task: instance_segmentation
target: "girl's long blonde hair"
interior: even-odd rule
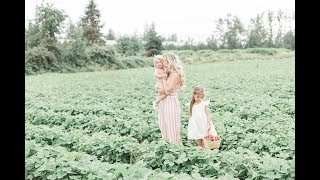
[[[197,94],[201,94],[203,99],[204,97],[204,88],[201,86],[196,86],[194,89],[192,96],[192,98],[190,104],[189,115],[191,118],[192,114],[192,108],[195,102],[194,96],[193,95]]]
[[[162,56],[164,60],[166,60],[168,63],[168,71],[170,72],[174,71],[178,73],[180,76],[181,77],[180,84],[181,90],[184,87],[185,83],[185,76],[183,68],[182,63],[178,56],[173,53],[167,53]]]
[[[156,69],[156,60],[159,59],[160,59],[161,62],[163,62],[163,56],[161,55],[155,55],[153,59],[154,66]]]

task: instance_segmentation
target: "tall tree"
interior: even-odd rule
[[[206,43],[208,44],[206,44],[209,49],[216,50],[218,49],[217,41],[214,36],[215,35],[211,35],[211,37],[209,37],[206,39]]]
[[[267,47],[272,48],[270,47],[274,47],[273,36],[273,27],[274,13],[273,11],[269,11],[267,15],[268,15],[268,23],[269,31],[268,36]]]
[[[169,41],[172,41],[177,42],[178,41],[177,34],[172,34],[170,35],[169,36],[167,40]]]
[[[63,10],[59,10],[57,9],[51,4],[46,3],[36,7],[36,24],[40,27],[42,34],[43,37],[48,37],[55,41],[56,39],[56,35],[60,33],[63,26],[63,22],[67,16],[65,14]]]
[[[26,62],[25,66],[27,71],[37,71],[41,69],[50,70],[57,68],[57,60],[62,60],[61,56],[61,52],[58,46],[57,35],[61,34],[61,29],[63,26],[63,22],[67,16],[66,16],[62,10],[58,10],[51,4],[45,3],[47,4],[42,3],[41,5],[36,7],[35,19],[35,23],[30,23],[25,35],[26,53]]]
[[[42,38],[42,36],[39,25],[34,23],[29,22],[28,27],[25,31],[25,48],[28,49],[38,46],[41,44],[43,36]]]
[[[232,18],[231,14],[227,14],[227,16],[225,19],[219,18],[217,24],[217,28],[219,35],[219,39],[221,44],[221,48],[230,48],[228,49],[242,48],[243,46],[243,39],[245,31],[244,25],[243,24],[240,19],[236,16],[233,16]]]
[[[39,36],[41,37],[39,45],[41,44],[41,45],[49,51],[54,53],[58,60],[62,60],[60,58],[61,53],[57,46],[58,41],[57,40],[57,35],[61,34],[61,30],[64,25],[63,23],[67,16],[64,12],[63,10],[60,10],[56,8],[51,4],[46,3],[36,7],[36,11],[35,26],[33,27],[38,27],[40,31],[40,35]]]
[[[263,13],[256,15],[256,18],[251,19],[251,27],[249,31],[247,46],[247,47],[251,48],[256,47],[264,47],[266,46],[266,42],[267,32],[263,24],[263,17],[264,13]]]
[[[145,48],[147,52],[146,55],[148,57],[158,54],[160,54],[161,50],[163,50],[162,41],[163,43],[163,38],[160,36],[158,34],[155,29],[155,25],[153,21],[150,27],[149,27],[145,33],[145,39],[146,41]]]
[[[81,26],[73,24],[71,21],[67,30],[67,37],[66,35],[67,42],[64,44],[67,44],[65,51],[67,55],[66,56],[70,64],[74,66],[84,66],[86,61],[86,43]]]
[[[292,30],[288,31],[283,37],[283,42],[282,47],[293,50],[295,49],[295,36]]]
[[[155,23],[153,22],[152,21],[151,25],[147,24],[145,24],[145,28],[143,34],[143,40],[147,40],[147,36],[148,36],[150,32],[155,32]]]
[[[81,18],[81,25],[83,29],[83,34],[87,41],[87,45],[90,46],[91,46],[94,44],[105,44],[105,42],[103,39],[103,35],[101,32],[102,27],[103,29],[103,24],[100,24],[100,20],[101,14],[99,9],[97,9],[97,5],[94,0],[89,0],[89,3],[87,7],[86,8],[84,17]]]
[[[216,26],[216,31],[218,39],[219,48],[226,48],[226,44],[225,31],[226,33],[225,23],[224,19],[220,18],[219,18],[216,23],[217,23]]]
[[[278,25],[278,31],[275,41],[275,45],[278,49],[279,48],[282,46],[282,38],[283,34],[282,36],[283,32],[282,34],[283,23],[282,21],[284,12],[281,10],[279,10],[276,19],[277,17]]]

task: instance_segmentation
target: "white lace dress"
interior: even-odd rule
[[[208,106],[210,101],[211,100],[206,100],[208,101],[201,101],[199,104],[193,105],[192,111],[192,115],[189,120],[188,129],[188,139],[201,139],[208,135],[208,127],[207,118],[205,112],[205,106]],[[210,122],[212,127],[210,131],[210,134],[213,135],[217,135],[217,133],[213,124],[211,120]],[[187,103],[188,107],[190,107],[190,103]]]

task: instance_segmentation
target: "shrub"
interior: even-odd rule
[[[240,51],[237,49],[220,49],[215,52],[222,53],[237,53]]]
[[[94,45],[92,46],[87,48],[87,52],[89,60],[87,63],[89,65],[94,65],[96,64],[100,65],[105,66],[108,68],[112,66],[112,64],[116,64],[116,52],[114,48],[106,46]]]
[[[123,55],[128,56],[133,56],[137,54],[140,50],[142,46],[142,45],[139,39],[135,37],[131,37],[125,36],[126,37],[122,37],[117,40],[117,44],[116,47],[118,52]]]
[[[37,72],[43,70],[48,71],[57,69],[57,64],[56,66],[57,59],[53,52],[51,52],[46,48],[42,46],[38,46],[27,50],[26,52],[25,67],[26,73]]]
[[[245,52],[248,53],[263,54],[265,54],[272,55],[277,53],[277,50],[274,48],[248,48],[250,49],[245,49]]]
[[[125,68],[131,68],[148,67],[153,66],[153,64],[152,60],[146,60],[145,58],[141,57],[133,56],[129,56],[131,57],[125,57],[121,59],[120,60],[119,62],[123,64]]]

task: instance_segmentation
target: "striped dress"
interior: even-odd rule
[[[180,105],[178,97],[178,92],[180,91],[180,87],[178,85],[175,90],[171,93],[164,99],[159,102],[158,107],[158,120],[160,129],[162,136],[162,138],[171,142],[176,143],[181,143],[180,128],[181,124],[180,123],[180,113],[181,113],[180,109]]]

